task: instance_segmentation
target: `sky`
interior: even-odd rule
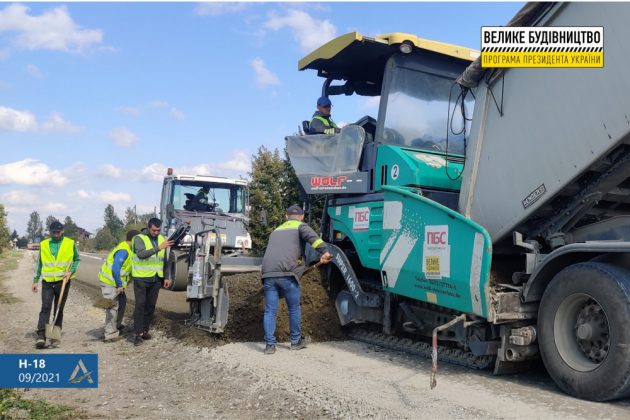
[[[323,83],[314,70],[297,71],[298,60],[333,38],[354,31],[370,36],[398,31],[476,49],[480,49],[480,27],[505,25],[524,3],[362,3],[263,3],[0,3],[0,204],[4,204],[10,229],[24,235],[30,212],[37,211],[44,220],[49,214],[61,220],[68,216],[93,234],[103,224],[104,207],[111,203],[122,218],[126,207],[136,207],[138,213],[152,212],[159,202],[162,180],[169,166],[180,174],[205,174],[235,178],[248,177],[251,158],[261,146],[283,149],[285,136],[295,133],[302,120],[310,119]],[[363,97],[333,97],[333,118],[339,125],[350,123],[366,115],[377,116],[377,102]]]

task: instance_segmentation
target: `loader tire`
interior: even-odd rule
[[[552,280],[543,295],[540,305],[538,319],[538,334],[541,357],[551,377],[564,392],[579,398],[595,401],[604,401],[622,398],[630,394],[630,328],[627,323],[630,318],[630,271],[606,263],[586,262],[572,265],[559,272]]]

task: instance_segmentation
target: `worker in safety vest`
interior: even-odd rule
[[[135,331],[134,344],[139,345],[145,340],[150,339],[149,329],[153,318],[160,288],[162,287],[169,288],[171,282],[166,250],[173,245],[173,241],[167,240],[160,234],[161,220],[157,218],[151,218],[148,222],[148,228],[133,238],[132,261],[132,276],[134,283],[135,306],[134,313],[134,327]]]
[[[40,349],[46,347],[45,332],[45,325],[49,322],[52,306],[55,301],[55,312],[59,304],[59,313],[55,325],[61,328],[63,320],[63,312],[71,284],[69,279],[64,289],[64,296],[60,297],[63,279],[68,269],[70,273],[70,279],[74,278],[80,259],[74,240],[63,236],[63,226],[59,221],[55,220],[48,226],[51,237],[44,240],[40,243],[40,250],[36,273],[33,279],[32,291],[37,294],[39,278],[42,278],[42,304],[37,327],[37,336],[36,347]],[[52,340],[53,346],[58,345],[58,340]]]
[[[324,95],[317,100],[317,110],[313,115],[312,119],[309,126],[309,134],[327,134],[331,135],[340,132],[340,130],[331,118],[331,112],[332,104],[329,98]]]
[[[104,334],[104,342],[112,342],[122,338],[121,334],[124,329],[123,320],[127,301],[125,290],[131,275],[132,255],[131,246],[133,237],[141,233],[137,230],[129,230],[126,235],[126,241],[123,241],[110,252],[102,266],[98,276],[103,297],[111,302],[110,307],[106,310]]]
[[[309,339],[301,334],[300,280],[306,268],[303,262],[302,254],[305,248],[305,244],[309,243],[312,248],[320,253],[320,263],[327,264],[332,259],[332,255],[328,252],[326,243],[317,235],[309,225],[303,222],[304,214],[302,208],[296,205],[291,205],[286,212],[287,221],[272,232],[262,261],[261,272],[265,305],[263,320],[264,340],[266,345],[264,354],[274,354],[276,350],[276,341],[275,332],[279,298],[284,296],[288,309],[290,329],[291,350],[299,350],[305,348]]]

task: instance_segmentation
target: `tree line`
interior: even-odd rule
[[[100,250],[109,250],[125,239],[126,231],[134,229],[139,231],[147,227],[149,219],[157,216],[153,213],[147,213],[138,215],[133,207],[126,207],[124,219],[122,219],[117,215],[113,206],[109,203],[104,210],[103,225],[97,232],[94,238],[90,239],[87,244],[91,249]]]
[[[10,240],[12,239],[12,236],[10,235],[6,217],[8,216],[2,204],[0,204],[0,256],[2,252],[11,246]]]
[[[49,214],[44,221],[36,210],[31,213],[26,228],[26,234],[20,237],[15,229],[10,234],[6,218],[7,214],[2,204],[0,204],[0,254],[11,245],[13,239],[17,240],[17,247],[24,248],[29,243],[38,243],[49,235],[51,222],[58,221],[64,225],[64,235],[77,241],[81,250],[104,250],[112,248],[124,239],[127,230],[132,229],[140,230],[147,225],[149,218],[154,217],[154,213],[149,213],[137,215],[133,207],[126,207],[124,221],[119,218],[111,204],[107,205],[104,211],[104,225],[98,229],[94,237],[84,229],[78,226],[71,217],[67,215],[62,221]]]

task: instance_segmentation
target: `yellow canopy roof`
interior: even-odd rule
[[[390,56],[399,50],[399,46],[404,42],[411,44],[418,49],[443,55],[470,62],[479,56],[479,52],[468,48],[451,44],[425,39],[414,35],[402,33],[394,33],[368,37],[354,31],[331,40],[299,61],[298,70],[313,69],[318,70],[319,76],[350,80],[360,79],[376,81],[382,77],[385,64]]]

